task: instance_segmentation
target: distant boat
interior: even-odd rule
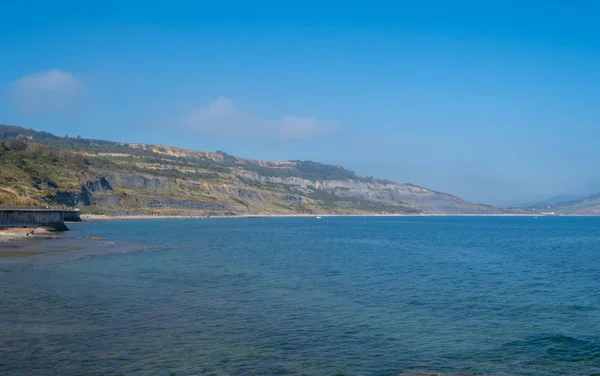
[[[316,216],[316,219],[320,219],[323,217],[319,216]]]

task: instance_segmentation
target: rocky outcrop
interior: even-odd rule
[[[282,197],[281,195],[281,200],[287,203],[292,204],[302,204],[304,201],[303,197],[290,195],[283,195]]]
[[[59,204],[71,207],[80,206],[88,206],[93,204],[93,200],[94,194],[113,190],[108,181],[104,178],[101,178],[96,181],[88,181],[82,185],[79,191],[72,192],[68,191],[58,191],[56,195],[56,200]]]
[[[112,173],[106,175],[104,178],[112,188],[119,188],[134,189],[164,192],[168,192],[170,188],[172,188],[175,182],[174,179],[151,177],[127,173]]]
[[[82,191],[85,191],[90,193],[90,194],[102,192],[111,191],[113,188],[105,177],[103,177],[96,181],[89,181],[85,183],[82,187]]]
[[[175,180],[144,176],[127,173],[110,173],[95,181],[89,181],[82,185],[79,191],[70,192],[64,191],[57,192],[56,201],[63,205],[72,207],[93,205],[101,209],[140,210],[144,208],[153,209],[171,209],[190,210],[240,212],[248,211],[246,207],[196,199],[185,199],[170,197],[162,197],[146,198],[133,194],[124,193],[123,189],[146,191],[153,191],[159,193],[164,193],[175,187]],[[235,194],[248,199],[260,199],[258,192],[248,189],[239,188],[234,190]],[[115,189],[120,191],[112,193]],[[229,193],[229,189],[224,191]]]
[[[261,196],[260,195],[257,191],[243,188],[238,188],[240,189],[236,189],[237,196],[240,198],[254,200],[262,200]]]
[[[58,188],[58,186],[55,182],[46,180],[35,180],[33,184],[36,189],[43,190],[54,189]]]

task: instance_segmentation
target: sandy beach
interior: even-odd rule
[[[5,227],[0,229],[0,242],[5,241],[12,239],[43,237],[52,237],[53,232],[44,228],[20,227]]]

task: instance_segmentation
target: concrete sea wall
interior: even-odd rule
[[[63,211],[64,219],[65,222],[78,222],[82,221],[81,216],[80,218],[80,213],[79,209],[74,209],[76,210],[65,210]]]
[[[48,227],[57,230],[68,230],[68,229],[64,222],[64,210],[40,209],[0,209],[0,226],[5,227],[18,227],[22,226],[43,227]]]

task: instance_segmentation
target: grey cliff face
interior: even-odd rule
[[[431,190],[408,184],[402,184],[376,180],[367,181],[355,180],[341,180],[315,181],[293,177],[289,178],[263,176],[253,173],[244,173],[240,175],[246,179],[263,183],[280,184],[296,187],[307,192],[318,190],[326,192],[340,199],[340,205],[352,205],[352,202],[344,201],[350,199],[357,199],[392,207],[397,206],[409,207],[425,214],[499,214],[511,211],[506,209],[470,203],[450,195],[436,192]]]
[[[242,179],[225,184],[217,184],[204,181],[184,180],[145,176],[131,173],[108,173],[99,179],[86,182],[78,192],[58,192],[56,199],[63,205],[72,206],[87,206],[92,205],[104,209],[125,209],[130,210],[167,209],[240,213],[247,213],[250,205],[261,205],[279,201],[305,212],[311,212],[315,210],[301,207],[308,205],[328,207],[330,211],[336,212],[336,208],[343,211],[362,210],[369,212],[422,214],[496,214],[506,212],[501,208],[469,203],[456,197],[411,185],[375,180],[330,180],[320,181],[291,177],[276,177],[260,175],[256,173],[243,172],[238,174]],[[266,196],[243,181],[253,182],[272,187],[279,187],[283,191],[297,192]],[[144,197],[148,194],[160,197]]]

